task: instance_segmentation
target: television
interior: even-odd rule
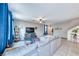
[[[26,33],[34,33],[35,31],[33,27],[26,27]]]

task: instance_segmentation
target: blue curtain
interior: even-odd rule
[[[0,3],[0,54],[1,56],[8,44],[10,48],[11,47],[13,46],[14,34],[14,27],[13,29],[14,25],[13,27],[14,23],[13,25],[14,21],[12,17],[12,13],[8,10],[8,4],[4,3]]]
[[[7,44],[8,34],[7,36],[8,32],[8,5],[5,3],[0,3],[0,55],[3,53],[7,45]]]

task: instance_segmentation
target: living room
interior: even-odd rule
[[[53,55],[60,56],[68,56],[79,55],[78,50],[79,43],[77,42],[73,42],[67,39],[71,36],[69,36],[68,38],[68,31],[73,28],[79,25],[79,12],[78,14],[79,8],[79,4],[77,3],[72,4],[74,3],[23,3],[25,4],[21,3],[0,3],[0,10],[1,14],[0,19],[1,19],[0,22],[1,25],[0,26],[1,27],[0,34],[1,32],[0,37],[1,35],[0,40],[1,38],[0,43],[0,55],[5,56],[55,56]],[[79,38],[74,38],[74,40],[75,40]],[[75,34],[77,35],[76,32]],[[69,34],[71,35],[71,33]]]

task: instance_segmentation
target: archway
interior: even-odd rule
[[[67,36],[68,34],[67,39],[68,40],[74,42],[79,42],[79,26],[75,26],[77,27],[74,27],[69,30],[68,31]]]

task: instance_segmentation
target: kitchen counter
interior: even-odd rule
[[[25,45],[24,41],[22,41],[17,45],[22,44],[19,46],[14,45],[14,47],[6,49],[4,53],[3,52],[3,56],[19,56],[32,55],[28,53],[32,53],[30,52],[34,51],[32,52],[36,51],[35,52],[37,51],[37,46],[38,48],[46,45],[51,42],[51,41],[56,39],[60,37],[47,36],[43,36],[45,37],[40,37],[40,41],[34,43],[27,46],[28,45]]]
[[[53,41],[54,40],[55,40],[60,37],[56,36],[54,37],[50,35],[46,35],[48,36],[40,37],[41,41],[39,41],[39,47],[45,46],[47,44]]]

